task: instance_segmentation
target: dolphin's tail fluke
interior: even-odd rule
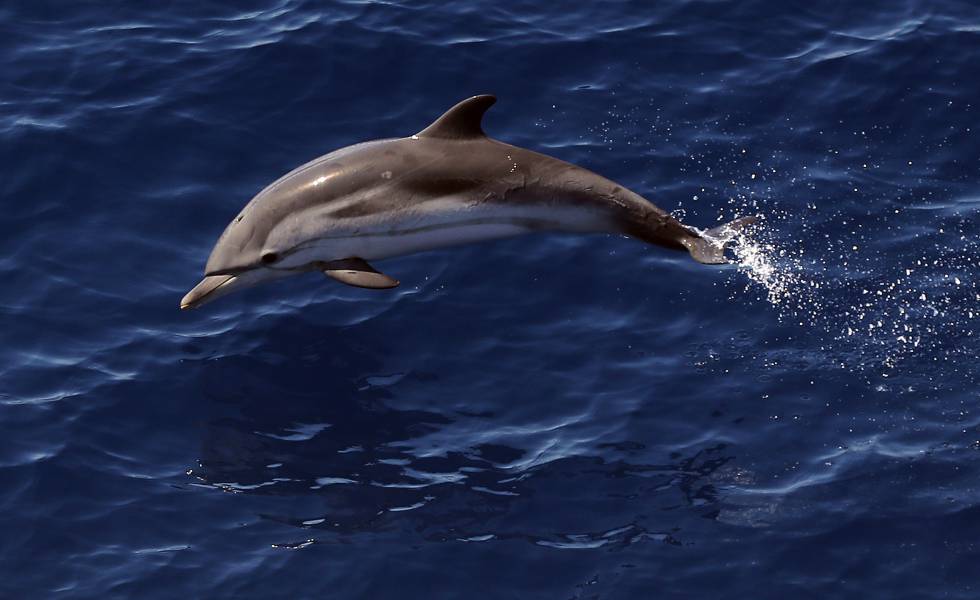
[[[698,233],[698,237],[686,237],[680,241],[689,251],[692,257],[697,261],[703,264],[725,264],[730,262],[725,256],[725,249],[733,241],[741,229],[757,221],[758,217],[754,216],[748,216],[739,218],[709,230]]]

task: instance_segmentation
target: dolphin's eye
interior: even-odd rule
[[[262,254],[261,261],[265,264],[273,264],[279,260],[279,256],[274,252],[267,252]]]

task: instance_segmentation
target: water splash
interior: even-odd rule
[[[884,261],[872,251],[863,256],[858,246],[852,246],[850,254],[837,253],[833,247],[817,248],[810,255],[801,242],[792,247],[778,237],[778,227],[764,226],[737,233],[733,251],[738,270],[729,281],[739,293],[751,295],[773,306],[780,322],[791,322],[818,333],[824,338],[821,350],[835,356],[835,361],[850,369],[893,368],[907,359],[918,357],[930,364],[943,364],[954,356],[971,354],[974,350],[974,323],[980,312],[977,306],[980,296],[971,275],[980,262],[980,247],[960,236],[955,246],[925,245],[920,255],[898,263]]]
[[[730,276],[731,299],[750,297],[771,307],[779,322],[803,327],[811,336],[805,346],[822,354],[833,367],[860,370],[881,369],[886,377],[900,365],[905,373],[917,372],[934,381],[954,373],[975,380],[962,360],[980,352],[974,331],[980,312],[980,294],[973,274],[980,268],[980,204],[973,189],[940,188],[927,185],[928,180],[896,188],[915,163],[907,157],[877,160],[858,154],[849,157],[833,146],[806,162],[781,147],[782,138],[763,126],[748,136],[745,124],[728,115],[710,122],[667,120],[660,106],[613,108],[589,133],[596,150],[627,146],[652,147],[648,154],[652,173],[668,163],[676,174],[692,175],[687,185],[670,186],[658,179],[657,184],[679,197],[671,213],[684,220],[704,215],[705,199],[728,197],[728,208],[717,216],[719,223],[747,214],[764,214],[765,220],[758,226],[737,234],[733,251],[738,270]],[[868,139],[868,130],[854,131],[856,139]],[[750,138],[757,142],[755,147],[744,144]]]
[[[734,234],[732,249],[739,273],[747,278],[748,282],[743,291],[748,293],[761,292],[761,298],[778,309],[777,315],[780,320],[792,319],[806,325],[815,324],[826,303],[818,295],[823,286],[821,278],[823,270],[814,264],[806,265],[803,247],[789,248],[778,240],[775,229],[768,226],[770,219]]]

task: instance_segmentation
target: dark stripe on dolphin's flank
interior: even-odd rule
[[[287,252],[287,255],[321,246],[317,242],[352,239],[369,238],[403,237],[420,233],[484,225],[512,225],[530,230],[558,230],[562,222],[552,219],[524,217],[507,218],[501,217],[448,222],[397,230],[369,232],[359,231],[345,235],[325,236],[313,239]]]

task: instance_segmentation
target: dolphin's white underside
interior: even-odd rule
[[[448,197],[427,201],[413,209],[357,218],[341,224],[312,218],[278,240],[291,249],[276,268],[297,268],[315,261],[328,261],[351,257],[376,260],[451,246],[511,237],[537,231],[601,232],[615,229],[603,213],[572,207],[484,203],[475,207],[462,198]]]

